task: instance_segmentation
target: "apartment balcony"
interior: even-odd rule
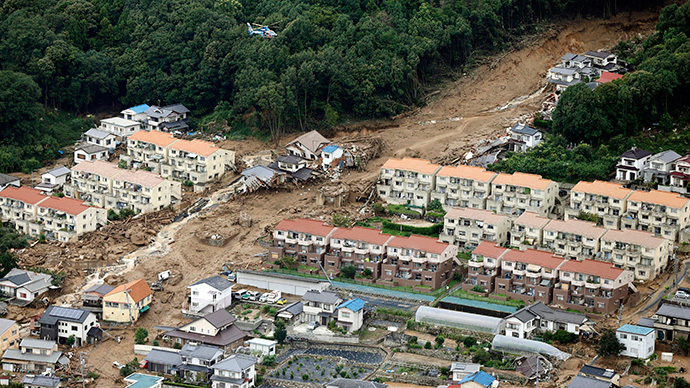
[[[468,261],[468,266],[474,268],[479,268],[484,267],[484,264],[486,264],[482,261],[477,261],[472,260]]]
[[[583,280],[578,280],[572,279],[570,283],[572,284],[570,285],[577,287],[581,287],[585,285],[585,281]]]
[[[601,283],[586,282],[585,285],[586,288],[591,289],[600,289],[601,287]]]
[[[522,269],[523,270],[513,269],[512,272],[513,275],[524,276],[525,276],[526,272],[526,270]]]

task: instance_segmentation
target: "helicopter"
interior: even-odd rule
[[[252,26],[252,24],[248,23],[247,23],[248,28],[248,32],[250,36],[257,35],[266,38],[273,38],[277,36],[277,33],[269,28],[268,26],[259,25],[255,24],[256,28],[255,30]]]

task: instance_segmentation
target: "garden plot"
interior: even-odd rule
[[[336,357],[300,355],[294,357],[272,372],[269,376],[277,379],[290,380],[304,382],[324,383],[332,380],[336,378],[350,378],[352,379],[363,378],[373,372],[373,369],[354,366],[345,359]],[[353,353],[365,353],[363,352],[350,352]]]

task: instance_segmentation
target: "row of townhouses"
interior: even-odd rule
[[[609,314],[618,309],[625,300],[634,279],[633,272],[622,268],[618,268],[610,263],[594,260],[570,260],[556,255],[552,252],[532,249],[521,250],[504,248],[492,242],[483,241],[472,252],[472,256],[468,263],[469,275],[462,288],[473,291],[479,285],[485,293],[494,293],[507,296],[512,299],[558,305],[580,311],[591,311]]]
[[[296,258],[301,271],[318,273],[321,265],[329,276],[337,276],[344,265],[354,265],[360,274],[369,274],[362,280],[378,284],[437,289],[445,284],[453,277],[453,261],[457,256],[457,246],[441,242],[431,237],[413,235],[408,237],[388,235],[377,230],[363,227],[339,228],[328,225],[321,221],[306,219],[282,220],[273,230],[273,246],[268,250],[272,259],[277,260],[287,256]]]
[[[65,195],[108,209],[131,209],[139,213],[144,213],[162,209],[181,199],[181,182],[165,179],[154,173],[144,170],[132,170],[119,168],[116,164],[97,160],[97,161],[80,163],[72,169],[71,182],[63,187]]]
[[[130,136],[127,140],[127,153],[120,156],[122,161],[129,167],[147,169],[165,178],[170,178],[185,181],[190,181],[196,185],[202,185],[223,175],[227,168],[234,168],[235,153],[218,147],[213,143],[196,139],[192,140],[176,139],[172,134],[155,130],[149,131],[139,131]]]
[[[2,214],[2,221],[11,223],[18,231],[31,236],[45,235],[46,239],[54,239],[65,242],[84,232],[92,231],[107,223],[107,215],[105,209],[87,205],[81,200],[66,197],[62,198],[45,195],[42,191],[24,186],[19,187],[9,186],[0,191],[0,210]]]

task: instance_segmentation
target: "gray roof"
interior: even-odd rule
[[[286,145],[287,146],[291,145],[295,143],[299,143],[309,150],[313,153],[316,153],[321,146],[325,144],[330,144],[330,141],[315,130],[313,130],[302,135]]]
[[[78,323],[82,323],[86,320],[90,313],[90,312],[83,310],[51,305],[43,314],[39,320],[39,324],[48,324],[53,325],[60,321],[64,321]]]
[[[8,184],[12,182],[19,181],[20,179],[21,178],[17,177],[11,175],[0,173],[0,186],[3,186]]]
[[[56,351],[53,352],[49,355],[45,355],[34,353],[23,353],[18,349],[7,349],[2,357],[3,361],[6,362],[9,360],[16,360],[29,361],[43,363],[53,364],[57,363],[61,356],[62,356],[62,352]]]
[[[15,285],[19,286],[28,282],[31,280],[30,273],[29,271],[22,270],[14,268],[3,278],[0,278],[0,282],[5,281],[9,281]]]
[[[651,156],[650,161],[652,159],[659,160],[666,163],[669,163],[681,158],[681,155],[672,150],[666,150],[661,152],[660,152]]]
[[[236,318],[225,309],[221,309],[214,312],[208,314],[201,318],[206,320],[216,328],[221,328],[236,321]]]
[[[172,338],[178,338],[200,343],[218,346],[227,346],[236,342],[246,337],[246,334],[234,325],[231,325],[225,329],[220,331],[217,335],[214,336],[197,333],[191,333],[176,329],[165,333],[168,336]]]
[[[514,317],[523,322],[527,322],[538,317],[544,320],[560,323],[570,323],[580,325],[586,322],[587,318],[586,315],[582,314],[559,310],[550,308],[541,302],[536,302],[521,309],[506,318]]]
[[[535,312],[530,311],[529,306],[526,306],[512,314],[507,317],[508,318],[515,318],[524,323],[528,322],[539,317]]]
[[[588,61],[586,62],[590,62],[592,61],[588,58],[582,55],[578,55],[571,59],[575,62],[583,62]]]
[[[561,60],[566,61],[572,60],[578,56],[577,54],[569,53],[567,53],[561,57]]]
[[[612,53],[604,51],[595,51],[589,50],[591,51],[588,51],[584,54],[585,56],[601,58],[603,59],[613,55]]]
[[[539,131],[527,125],[522,123],[518,123],[513,126],[510,130],[515,133],[523,134],[527,135],[532,136],[538,133],[539,133]]]
[[[52,349],[55,344],[55,341],[49,340],[44,340],[29,338],[23,338],[20,344],[20,347],[34,348],[41,349]]]
[[[176,112],[181,114],[190,112],[190,110],[180,103],[176,103],[178,104],[173,104],[162,107],[165,109]]]
[[[584,376],[577,375],[567,386],[569,388],[611,388],[613,384],[609,381],[600,380],[596,378]]]
[[[222,355],[223,351],[219,348],[214,346],[202,345],[193,345],[190,343],[186,343],[180,351],[179,355],[184,356],[196,358],[203,360],[213,360],[220,354]]]
[[[84,135],[100,139],[104,139],[109,136],[114,136],[112,133],[100,130],[96,128],[92,128],[85,132]]]
[[[277,157],[277,161],[296,165],[300,163],[300,162],[304,160],[300,157],[292,155],[281,155]]]
[[[90,143],[81,143],[75,147],[75,151],[80,150],[81,150],[89,154],[99,153],[100,152],[106,151],[109,149],[106,147]]]
[[[241,372],[249,368],[257,363],[257,359],[251,356],[240,354],[234,354],[229,357],[213,365],[213,368],[235,372]]]
[[[286,311],[293,315],[294,316],[296,316],[302,313],[303,309],[303,302],[299,301],[286,306],[285,306],[277,311],[276,315],[281,313],[282,312]]]
[[[236,385],[237,386],[241,386],[245,381],[245,379],[235,379],[228,377],[220,376],[213,374],[210,378],[211,381],[217,381],[224,382]],[[262,388],[266,387],[265,385],[261,385]]]
[[[241,172],[241,176],[242,175],[246,177],[255,176],[262,181],[266,182],[272,179],[275,175],[279,174],[281,175],[285,175],[285,172],[284,172],[267,167],[267,166],[258,165],[246,169]]]
[[[192,284],[192,286],[206,284],[210,286],[219,291],[225,290],[233,286],[233,283],[224,278],[220,276],[213,276],[196,282]]]
[[[27,385],[52,388],[60,386],[60,378],[51,376],[45,376],[25,375],[21,382],[22,384]]]
[[[116,288],[106,284],[102,284],[98,285],[95,285],[86,290],[85,293],[93,293],[101,295],[104,295],[108,293],[114,289],[114,288]]]
[[[177,366],[182,364],[181,357],[178,352],[161,350],[162,349],[152,349],[149,353],[144,360],[154,364],[165,365]]]
[[[648,156],[652,154],[651,152],[633,147],[632,149],[627,151],[623,153],[621,157],[637,159],[641,159]]]
[[[453,362],[451,365],[450,371],[462,371],[467,373],[470,374],[478,371],[482,369],[480,364],[472,363],[457,362]]]
[[[359,380],[351,379],[338,378],[326,384],[326,388],[336,387],[339,388],[385,388],[389,386],[387,384],[377,383],[376,382]]]
[[[584,365],[579,372],[590,376],[595,376],[611,380],[617,373],[614,370],[597,367],[589,365]]]
[[[651,318],[641,317],[636,325],[644,327],[654,328],[654,324],[656,321],[656,320]]]
[[[28,291],[35,292],[47,288],[51,285],[52,281],[52,277],[51,275],[39,273],[34,276],[33,277],[30,282],[24,284],[20,287],[26,288]]]
[[[309,290],[304,295],[302,298],[303,301],[310,301],[314,302],[323,303],[334,304],[340,299],[337,293],[331,291],[327,291]]]
[[[16,322],[17,321],[1,318],[0,319],[0,334],[2,334],[4,333],[13,326]]]
[[[565,68],[557,66],[550,69],[550,72],[558,74],[567,75],[572,75],[576,73],[577,72],[575,69],[569,68]]]
[[[657,311],[657,315],[675,318],[679,318],[689,320],[690,318],[690,308],[680,306],[667,303],[664,303]]]
[[[70,169],[64,166],[59,166],[47,172],[46,173],[46,174],[50,174],[57,177],[64,175],[70,174]]]
[[[150,117],[162,118],[170,115],[174,112],[172,110],[157,106],[153,105],[154,106],[149,107],[145,112],[146,115]]]

